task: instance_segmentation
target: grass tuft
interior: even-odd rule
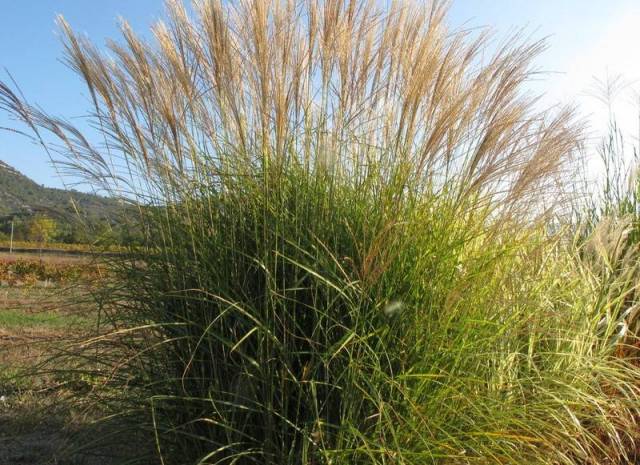
[[[131,220],[144,237],[141,246],[110,258],[114,278],[97,297],[111,331],[76,346],[95,386],[90,392],[113,418],[131,423],[154,447],[140,449],[140,462],[150,459],[168,464],[298,464],[601,463],[629,459],[630,427],[637,417],[638,395],[633,364],[615,354],[628,340],[620,338],[617,323],[635,292],[635,251],[627,250],[624,273],[611,261],[625,225],[602,226],[576,246],[561,231],[551,236],[545,223],[563,197],[559,182],[570,167],[581,130],[569,109],[541,112],[522,88],[532,76],[531,61],[544,47],[515,37],[488,53],[489,36],[447,29],[445,4],[396,2],[381,10],[373,1],[194,2],[193,17],[179,1],[167,2],[167,21],[154,26],[154,45],[139,38],[124,21],[121,42],[110,42],[108,56],[61,21],[69,65],[84,78],[94,105],[92,121],[105,139],[95,146],[68,122],[48,115],[22,101],[6,86],[0,86],[0,104],[30,125],[46,149],[51,134],[63,149],[67,168],[96,186],[138,207]]]

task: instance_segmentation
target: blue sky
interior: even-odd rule
[[[126,17],[136,31],[145,31],[163,13],[163,0],[0,0],[1,7],[0,24],[0,79],[6,80],[8,70],[28,100],[37,104],[50,113],[72,119],[85,114],[89,108],[86,91],[79,78],[61,61],[63,50],[55,23],[56,16],[61,13],[77,31],[82,31],[98,44],[103,44],[106,38],[118,37],[118,16]],[[39,183],[55,187],[62,187],[62,182],[48,162],[43,150],[25,139],[8,132],[0,131],[0,158]],[[8,120],[6,114],[0,114],[0,126],[16,127],[15,123]]]
[[[453,28],[488,26],[495,28],[498,38],[523,27],[532,38],[548,38],[549,49],[537,60],[537,67],[548,72],[544,81],[537,84],[535,90],[545,92],[545,104],[577,102],[584,114],[590,116],[594,135],[602,128],[606,115],[602,105],[585,95],[595,76],[623,74],[630,84],[640,77],[640,56],[637,52],[640,42],[640,2],[636,0],[453,0],[449,20]],[[54,22],[57,13],[62,13],[76,30],[85,32],[95,42],[101,44],[105,38],[117,36],[117,17],[124,16],[138,32],[147,31],[151,23],[162,15],[163,0],[104,0],[100,1],[72,0],[0,0],[2,11],[0,18],[0,68],[8,70],[19,84],[27,99],[51,113],[72,119],[85,113],[88,105],[84,89],[77,77],[60,61],[62,50]],[[15,134],[0,131],[0,159],[12,165],[41,184],[52,186],[62,185],[41,149]],[[619,97],[619,110],[625,121],[638,121],[629,90]],[[0,114],[0,126],[15,126],[5,115]],[[628,131],[638,131],[631,122]]]

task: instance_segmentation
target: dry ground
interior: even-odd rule
[[[96,312],[87,299],[81,299],[88,289],[73,283],[52,283],[14,286],[0,282],[0,465],[93,465],[114,463],[114,459],[107,457],[115,451],[102,451],[93,454],[74,452],[81,436],[96,415],[78,408],[71,409],[62,399],[82,394],[82,383],[71,375],[66,377],[59,374],[36,373],[42,366],[43,361],[50,358],[60,346],[60,341],[79,336],[95,327]],[[0,261],[41,259],[58,265],[67,263],[76,265],[87,258],[82,257],[27,254],[18,257],[0,253]]]
[[[7,252],[0,251],[0,261],[5,261],[10,262],[20,260],[34,260],[41,261],[48,263],[55,263],[59,264],[72,263],[76,264],[79,263],[86,263],[92,258],[85,255],[63,254],[49,253],[45,251],[42,254],[37,251],[11,254]]]

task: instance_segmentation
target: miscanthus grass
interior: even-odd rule
[[[112,257],[115,279],[99,297],[113,331],[79,345],[80,367],[96,380],[93,398],[124,425],[130,423],[152,447],[141,447],[139,460],[173,464],[322,464],[601,463],[627,460],[639,395],[631,362],[615,355],[623,340],[616,322],[633,300],[635,251],[625,248],[625,272],[610,270],[626,225],[608,222],[577,247],[559,232],[550,237],[546,223],[563,197],[561,179],[569,172],[580,129],[568,108],[542,112],[522,87],[533,75],[530,62],[544,46],[516,37],[496,45],[486,33],[448,30],[445,4],[394,2],[382,10],[376,1],[313,1],[195,2],[190,14],[179,2],[168,2],[167,21],[153,26],[154,43],[142,40],[123,22],[123,37],[102,52],[60,20],[69,65],[84,79],[94,108],[89,118],[103,139],[94,145],[68,122],[42,113],[3,86],[1,104],[30,126],[47,150],[63,154],[62,167],[138,207],[130,219],[143,241],[125,256]]]

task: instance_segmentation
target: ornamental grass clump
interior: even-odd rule
[[[96,385],[94,395],[108,412],[142,433],[154,448],[140,448],[140,459],[170,464],[279,464],[582,463],[627,457],[625,427],[633,422],[638,396],[630,366],[615,356],[609,340],[616,328],[596,328],[603,315],[620,313],[620,300],[599,290],[632,288],[619,274],[592,271],[565,241],[547,237],[544,222],[562,196],[560,178],[567,172],[580,131],[569,110],[540,111],[522,87],[532,75],[531,61],[543,46],[513,37],[502,45],[490,41],[488,34],[447,29],[444,4],[393,3],[385,9],[369,1],[246,1],[235,5],[197,0],[190,11],[178,2],[168,2],[168,21],[153,26],[154,43],[142,40],[123,22],[123,40],[110,42],[105,53],[60,21],[69,65],[84,79],[94,108],[90,118],[104,139],[94,145],[67,121],[48,116],[3,87],[1,104],[30,125],[46,148],[64,153],[65,166],[97,187],[138,206],[131,220],[144,236],[141,246],[111,258],[114,280],[101,296],[105,316],[115,329],[80,345]]]

